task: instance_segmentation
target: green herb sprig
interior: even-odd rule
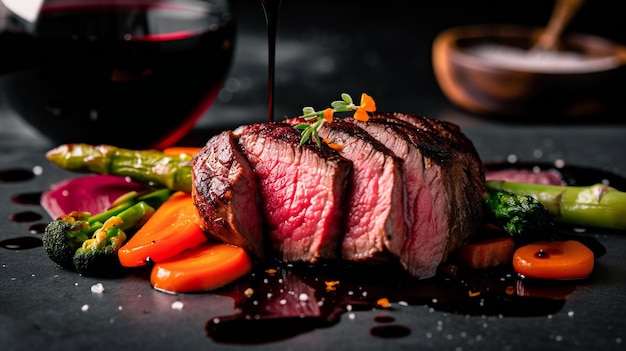
[[[304,145],[311,137],[320,148],[322,141],[319,135],[319,130],[324,123],[332,123],[336,113],[348,112],[355,111],[353,117],[358,120],[362,121],[366,121],[370,118],[368,112],[373,112],[377,109],[374,100],[368,94],[362,93],[360,105],[355,105],[351,96],[346,93],[341,93],[341,100],[337,100],[332,102],[330,107],[320,111],[316,111],[313,107],[303,107],[303,114],[299,117],[310,123],[302,123],[295,125],[296,129],[300,130],[301,136],[300,145]]]

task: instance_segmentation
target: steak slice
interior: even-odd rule
[[[202,220],[200,224],[205,233],[220,241],[242,247],[258,258],[263,258],[265,254],[258,188],[255,176],[247,160],[241,152],[235,136],[232,132],[226,131],[209,139],[201,151],[194,156],[192,174],[193,178],[192,197]]]
[[[439,264],[447,258],[448,254],[462,244],[482,223],[482,189],[484,189],[484,178],[480,161],[471,143],[458,129],[440,122],[413,115],[376,113],[367,123],[348,120],[362,128],[390,149],[404,161],[402,169],[405,182],[405,220],[407,227],[406,237],[399,258],[402,265],[410,274],[420,277],[426,277],[434,275]]]
[[[352,163],[325,145],[321,148],[315,145],[300,146],[300,133],[291,125],[284,123],[263,123],[238,128],[239,143],[249,162],[258,180],[262,211],[270,246],[282,260],[289,262],[301,261],[313,263],[321,259],[336,259],[344,230],[343,226],[345,191],[352,174]]]
[[[388,259],[391,253],[396,256],[400,254],[404,237],[404,216],[403,195],[402,160],[396,157],[393,152],[356,125],[352,123],[341,121],[335,121],[323,125],[319,132],[320,136],[342,146],[341,155],[352,161],[354,169],[349,189],[347,205],[347,215],[345,225],[345,235],[343,239],[341,248],[342,258],[355,261]]]
[[[447,193],[450,198],[449,206],[455,219],[446,251],[446,255],[463,244],[469,236],[484,224],[484,196],[486,189],[484,168],[477,151],[470,139],[463,134],[458,125],[449,122],[427,118],[411,114],[399,113],[394,113],[393,118],[402,120],[425,132],[429,131],[434,135],[440,135],[441,147],[448,147],[452,155],[451,162],[444,164]]]

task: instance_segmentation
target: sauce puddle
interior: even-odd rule
[[[410,276],[396,265],[372,266],[341,262],[333,262],[326,265],[298,265],[280,266],[258,271],[247,278],[215,293],[233,298],[239,312],[232,315],[214,317],[206,322],[205,329],[208,337],[216,342],[234,344],[256,344],[283,340],[315,329],[329,327],[339,322],[345,315],[355,311],[363,311],[376,309],[391,311],[408,306],[427,306],[437,311],[473,316],[543,316],[557,313],[564,305],[566,296],[576,288],[575,282],[561,282],[554,284],[520,279],[508,265],[487,270],[470,270],[454,264],[444,264],[436,276],[426,279],[418,279]],[[379,316],[374,320],[380,324],[370,330],[370,335],[382,338],[401,338],[411,334],[410,327],[397,324],[392,316]]]
[[[17,182],[26,181],[31,179],[35,177],[35,174],[31,170],[23,169],[15,168],[17,169],[12,169],[0,170],[0,183],[7,182],[5,183],[13,182]]]

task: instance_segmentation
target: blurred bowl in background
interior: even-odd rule
[[[519,116],[538,116],[553,118],[586,116],[602,112],[606,109],[607,98],[615,93],[615,83],[618,73],[626,61],[626,48],[600,37],[583,34],[570,34],[563,37],[557,50],[543,51],[531,49],[543,30],[539,28],[511,25],[475,25],[447,29],[434,39],[432,56],[434,72],[440,88],[451,102],[468,111],[479,114],[504,117]]]

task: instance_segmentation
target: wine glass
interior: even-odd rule
[[[131,148],[163,148],[174,144],[187,134],[215,100],[231,65],[235,35],[235,23],[231,15],[229,0],[0,0],[0,83],[6,102],[17,114],[51,140],[58,143],[85,142],[95,144],[108,144]]]

